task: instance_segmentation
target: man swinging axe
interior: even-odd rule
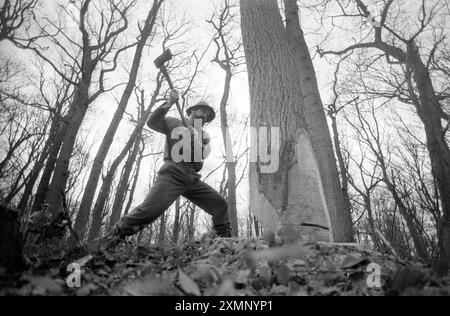
[[[211,215],[215,232],[220,237],[232,237],[232,232],[228,214],[228,208],[227,201],[212,187],[200,180],[201,176],[198,172],[202,169],[204,160],[210,152],[210,139],[208,135],[203,129],[204,125],[213,121],[216,115],[214,109],[206,103],[202,101],[186,109],[187,117],[181,116],[182,120],[165,116],[175,103],[180,112],[178,92],[174,89],[163,63],[158,64],[158,59],[154,62],[165,74],[171,88],[168,101],[152,113],[147,123],[150,128],[166,136],[166,141],[163,166],[159,170],[155,181],[145,200],[129,214],[123,217],[114,227],[108,237],[114,244],[127,236],[134,235],[148,225],[152,223],[161,215],[181,196],[185,197]],[[171,58],[170,51],[162,55],[166,61]]]

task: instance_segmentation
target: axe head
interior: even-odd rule
[[[158,69],[162,67],[165,63],[172,59],[173,56],[170,50],[171,49],[166,49],[163,54],[159,56],[159,57],[155,59],[154,63],[155,65]]]

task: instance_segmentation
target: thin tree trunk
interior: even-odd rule
[[[351,208],[348,183],[349,183],[347,173],[348,175],[348,171],[346,167],[342,153],[341,145],[339,137],[338,125],[337,124],[337,119],[335,115],[330,115],[332,122],[332,127],[334,139],[334,143],[336,154],[338,158],[339,169],[341,174],[342,184],[342,190],[345,206],[345,208],[350,214]],[[350,222],[352,224],[352,219],[350,215]],[[352,231],[353,235],[353,226],[351,224]],[[346,221],[349,220],[347,217]]]
[[[112,183],[116,172],[119,166],[133,145],[136,139],[141,137],[142,130],[151,113],[151,110],[156,102],[157,97],[161,88],[160,74],[158,75],[157,86],[151,100],[149,108],[143,113],[130,137],[118,157],[115,159],[103,181],[93,212],[93,219],[90,232],[89,233],[89,240],[92,241],[99,236],[101,225],[101,215],[105,207],[106,202],[110,192]],[[82,239],[86,232],[86,228],[75,225],[76,230],[79,234]],[[85,219],[77,219],[77,223],[81,224]],[[77,215],[84,217],[85,213]]]
[[[279,165],[277,170],[270,170],[261,162],[250,162],[250,209],[257,216],[266,230],[277,231],[284,226],[292,226],[298,234],[297,238],[305,237],[310,240],[330,241],[336,227],[332,226],[316,158],[309,138],[302,92],[299,86],[301,80],[298,63],[293,56],[276,0],[263,0],[257,1],[241,0],[241,17],[243,40],[246,56],[250,87],[251,105],[251,127],[267,126],[279,129],[280,138],[269,142],[276,146],[271,153],[273,159],[279,157]],[[329,231],[302,228],[304,222],[328,227]]]
[[[429,255],[418,232],[415,224],[405,204],[404,204],[397,191],[394,179],[389,179],[388,173],[386,165],[383,154],[379,152],[378,159],[383,175],[383,180],[394,199],[395,203],[399,210],[406,223],[406,225],[411,236],[417,255],[422,259],[427,262],[429,259]]]
[[[106,176],[104,177],[102,185],[93,211],[93,217],[91,227],[89,233],[88,240],[91,241],[97,238],[100,234],[102,223],[102,216],[111,193],[112,186],[116,172],[119,166],[129,151],[136,140],[135,138],[141,136],[133,133],[125,147],[119,155],[114,161]]]
[[[176,201],[175,206],[175,215],[173,229],[173,234],[172,241],[175,243],[177,243],[179,239],[181,223],[180,212],[180,199],[179,197]]]
[[[226,166],[228,175],[227,182],[227,193],[228,211],[232,227],[233,233],[235,237],[239,236],[237,212],[236,201],[236,164],[233,152],[231,137],[229,130],[227,114],[226,108],[228,101],[230,92],[230,88],[232,76],[231,72],[228,70],[226,73],[225,84],[221,102],[220,104],[221,122],[221,127],[223,139],[225,147],[226,157]]]
[[[77,135],[86,114],[89,102],[89,89],[93,72],[89,71],[83,78],[78,87],[71,105],[67,119],[67,124],[60,152],[56,164],[49,190],[47,195],[47,199],[49,206],[49,212],[55,214],[60,210],[62,205],[61,194],[61,190],[65,190],[69,173],[69,165],[72,155]]]
[[[376,249],[381,250],[382,250],[382,244],[380,241],[379,232],[378,234],[377,230],[373,216],[372,206],[369,194],[368,192],[367,195],[363,197],[364,201],[365,207],[368,213],[368,217],[369,225],[370,226],[372,239]]]
[[[188,225],[188,230],[187,228],[188,234],[188,240],[193,240],[195,235],[195,224],[194,226],[195,220],[195,211],[196,207],[194,206],[193,205],[190,211],[189,221],[187,221]]]
[[[141,164],[143,159],[143,155],[145,148],[145,144],[146,143],[142,142],[141,150],[139,156],[138,161],[136,165],[135,174],[133,178],[133,181],[131,189],[129,195],[128,201],[124,211],[124,215],[128,215],[131,205],[133,201],[134,194],[136,189],[139,176],[140,172]]]
[[[160,216],[160,221],[158,239],[158,245],[162,245],[164,241],[166,232],[166,226],[167,218],[167,214],[162,214],[164,215]]]
[[[43,149],[38,160],[34,166],[31,172],[30,178],[27,183],[25,187],[24,192],[18,205],[18,209],[23,213],[27,207],[33,191],[36,182],[43,168],[44,168],[45,162],[49,156],[52,148],[54,145],[59,128],[61,124],[60,117],[53,117],[49,133],[49,137],[47,139]]]
[[[65,117],[60,125],[57,133],[50,149],[47,161],[38,186],[34,199],[32,207],[32,213],[36,212],[40,210],[42,205],[46,202],[46,197],[50,186],[50,182],[56,163],[58,156],[59,151],[60,151],[64,136],[64,132],[66,125],[66,121],[68,117]]]
[[[349,202],[345,198],[339,180],[339,175],[328,125],[319,90],[316,75],[312,61],[299,20],[297,0],[284,0],[286,20],[286,28],[290,45],[296,60],[300,67],[300,78],[299,87],[302,93],[304,103],[305,115],[309,136],[316,156],[325,193],[328,208],[333,226],[334,238],[336,242],[353,242],[353,232],[352,221]]]
[[[163,0],[154,0],[152,9],[149,12],[136,49],[128,81],[116,111],[105,135],[95,158],[93,164],[84,192],[75,224],[75,229],[83,239],[86,231],[85,227],[89,220],[92,205],[95,195],[100,176],[106,157],[123,116],[136,83],[137,75],[140,67],[143,50],[152,32],[156,20],[156,16]]]
[[[122,211],[123,206],[126,196],[126,194],[130,184],[129,179],[139,151],[141,139],[137,137],[134,147],[129,156],[126,162],[124,167],[124,171],[119,183],[115,196],[110,219],[109,226],[110,228],[114,225],[119,221]]]
[[[256,237],[260,237],[261,233],[260,235],[260,227],[257,217],[253,215],[254,226],[255,228],[255,233]]]

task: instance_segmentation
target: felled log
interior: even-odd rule
[[[23,252],[23,243],[19,220],[20,211],[0,202],[0,267],[6,268],[9,270],[22,270],[25,266],[25,258]]]

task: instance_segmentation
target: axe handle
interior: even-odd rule
[[[173,83],[165,66],[163,64],[160,68],[161,71],[165,77],[168,83],[171,90],[175,89],[174,88]],[[178,101],[177,100],[176,104],[178,111],[181,117],[181,119],[184,125],[190,129],[192,129],[192,127],[187,121],[184,115],[183,114],[181,107]]]

